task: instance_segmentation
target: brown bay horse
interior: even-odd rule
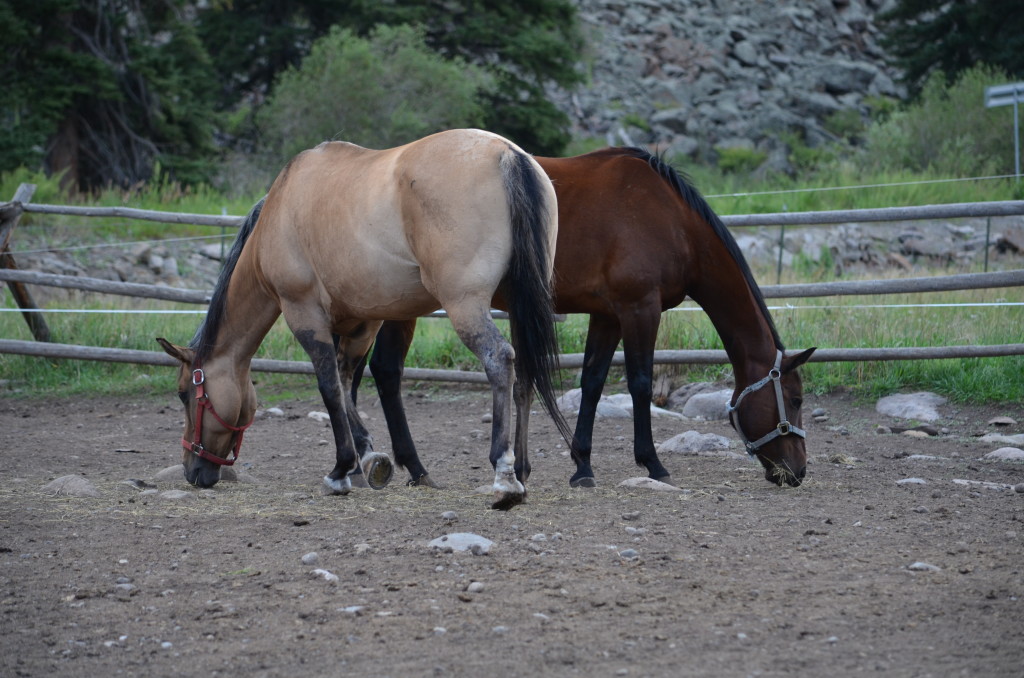
[[[536,158],[553,182],[558,199],[559,227],[555,263],[555,310],[559,313],[590,314],[581,380],[582,398],[571,449],[576,471],[569,481],[572,486],[593,486],[595,482],[590,462],[597,405],[618,343],[623,343],[628,388],[633,402],[635,459],[655,480],[670,481],[670,475],[657,457],[651,431],[653,353],[662,312],[681,303],[687,294],[705,310],[720,336],[734,370],[736,388],[731,404],[731,421],[750,453],[762,463],[768,481],[798,486],[806,473],[806,453],[801,421],[802,386],[797,368],[808,360],[814,348],[788,357],[754,278],[733,237],[699,192],[667,163],[645,151],[631,148],[610,148],[571,158]],[[387,421],[397,463],[408,470],[413,484],[433,484],[419,459],[406,421],[400,394],[402,367],[414,332],[415,318],[401,323],[386,322],[378,335],[370,363]],[[517,430],[517,472],[522,479],[530,474],[524,423],[529,411],[528,403],[518,407],[522,428]],[[504,308],[500,297],[494,306]]]
[[[351,474],[358,470],[373,487],[383,487],[391,477],[393,466],[387,455],[373,452],[371,439],[355,410],[349,394],[354,368],[365,356],[383,321],[403,321],[444,307],[460,339],[481,361],[492,387],[493,413],[490,460],[495,469],[494,508],[508,508],[522,501],[526,490],[515,475],[511,431],[514,374],[537,391],[568,440],[568,428],[557,409],[551,378],[558,349],[551,308],[551,280],[557,225],[556,199],[551,183],[535,160],[503,137],[478,130],[452,130],[393,149],[376,151],[341,142],[327,142],[298,155],[282,170],[265,198],[247,216],[220,275],[206,318],[186,348],[158,339],[166,352],[181,361],[178,392],[185,406],[183,467],[188,482],[207,488],[219,481],[221,467],[236,460],[244,431],[253,421],[257,401],[249,370],[254,353],[280,314],[311,360],[334,434],[337,463],[323,481],[331,493],[348,494]],[[511,347],[490,318],[490,302],[498,289],[510,304]]]

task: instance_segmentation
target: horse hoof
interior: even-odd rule
[[[374,489],[381,489],[387,486],[391,479],[393,474],[394,468],[390,458],[385,454],[381,453],[368,453],[362,460],[362,464],[363,473],[369,486]]]
[[[584,477],[570,480],[570,487],[575,488],[584,488],[588,489],[597,487],[596,479],[591,476]]]
[[[501,492],[495,492],[495,500],[491,506],[492,509],[497,510],[507,511],[511,509],[515,506],[523,503],[525,498],[525,492],[521,493]]]
[[[407,485],[411,487],[427,487],[435,489],[443,489],[442,486],[436,483],[430,478],[428,474],[424,474],[418,478],[411,478],[407,481]]]
[[[368,489],[370,486],[367,481],[365,475],[361,473],[353,473],[348,476],[352,488]]]
[[[337,480],[333,479],[329,476],[325,476],[323,480],[328,494],[335,495],[347,495],[351,490],[351,483],[348,476],[342,478]]]

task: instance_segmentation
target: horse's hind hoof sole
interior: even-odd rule
[[[394,468],[390,458],[386,454],[380,453],[373,453],[365,457],[362,464],[365,478],[369,486],[374,489],[381,489],[387,486],[393,476]]]
[[[521,494],[511,493],[495,493],[495,500],[491,506],[492,509],[497,510],[507,511],[520,504],[525,500],[525,493]]]

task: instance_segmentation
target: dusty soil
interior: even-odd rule
[[[444,490],[405,487],[404,474],[383,491],[359,490],[344,498],[320,495],[320,477],[332,466],[326,426],[305,416],[318,402],[281,401],[262,393],[264,405],[281,407],[287,416],[260,420],[246,435],[237,481],[199,492],[180,479],[157,488],[188,490],[186,499],[166,499],[124,482],[146,479],[179,460],[180,407],[173,394],[128,400],[0,400],[0,676],[239,675],[479,676],[483,675],[736,676],[757,675],[1020,676],[1024,659],[1024,589],[1022,550],[1024,494],[953,479],[1024,484],[1024,465],[977,461],[998,446],[976,440],[994,414],[1024,420],[1022,407],[944,407],[946,435],[925,439],[875,433],[885,418],[847,396],[809,397],[805,408],[825,407],[829,421],[809,423],[810,477],[800,489],[776,488],[747,460],[674,456],[666,459],[680,494],[619,488],[617,483],[640,474],[632,462],[630,424],[621,420],[598,421],[597,490],[571,490],[567,483],[572,466],[545,416],[533,417],[533,470],[527,503],[507,513],[493,511],[475,488],[494,479],[486,459],[488,393],[480,388],[420,387],[406,397],[421,455]],[[488,555],[434,553],[425,543],[449,532],[471,532],[494,540]],[[97,486],[99,498],[56,496],[40,490],[51,479],[78,473]],[[657,441],[689,429],[735,437],[726,424],[655,419]],[[380,449],[390,450],[384,420],[370,390],[360,403]],[[311,572],[319,567],[340,577],[335,584]],[[910,476],[928,484],[897,485]],[[914,570],[919,561],[939,569]],[[316,551],[316,564],[301,560]]]

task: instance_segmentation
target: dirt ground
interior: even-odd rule
[[[258,420],[245,437],[238,468],[241,479],[199,492],[178,478],[148,493],[126,480],[147,480],[179,460],[180,406],[172,392],[139,399],[51,400],[0,398],[0,675],[5,676],[564,676],[956,676],[1020,676],[1024,665],[1024,495],[1002,486],[1024,483],[1024,465],[978,459],[1001,445],[977,441],[995,414],[1024,421],[1024,407],[945,406],[942,436],[921,439],[875,432],[891,421],[848,396],[807,397],[805,412],[824,407],[828,421],[808,423],[809,477],[801,488],[776,488],[745,458],[670,456],[664,460],[681,492],[665,493],[617,487],[622,480],[641,475],[632,462],[630,421],[599,419],[594,449],[598,489],[569,489],[571,463],[545,415],[532,418],[533,471],[527,503],[508,512],[495,512],[475,489],[494,480],[486,456],[488,392],[479,387],[418,386],[406,396],[412,425],[423,459],[443,489],[408,488],[402,470],[385,490],[358,490],[346,497],[321,496],[319,479],[333,465],[327,426],[306,416],[319,401],[280,401],[262,392],[262,405],[280,407],[286,415]],[[452,532],[472,532],[495,542],[487,555],[433,552],[426,542]],[[655,419],[657,442],[689,429],[736,438],[725,422],[689,422]],[[101,496],[69,497],[42,491],[47,482],[70,473],[85,476]],[[381,450],[391,450],[382,413],[367,389],[360,406]],[[165,490],[186,490],[186,498],[163,498]],[[954,478],[1000,484],[956,484]],[[927,484],[896,484],[914,476]]]

